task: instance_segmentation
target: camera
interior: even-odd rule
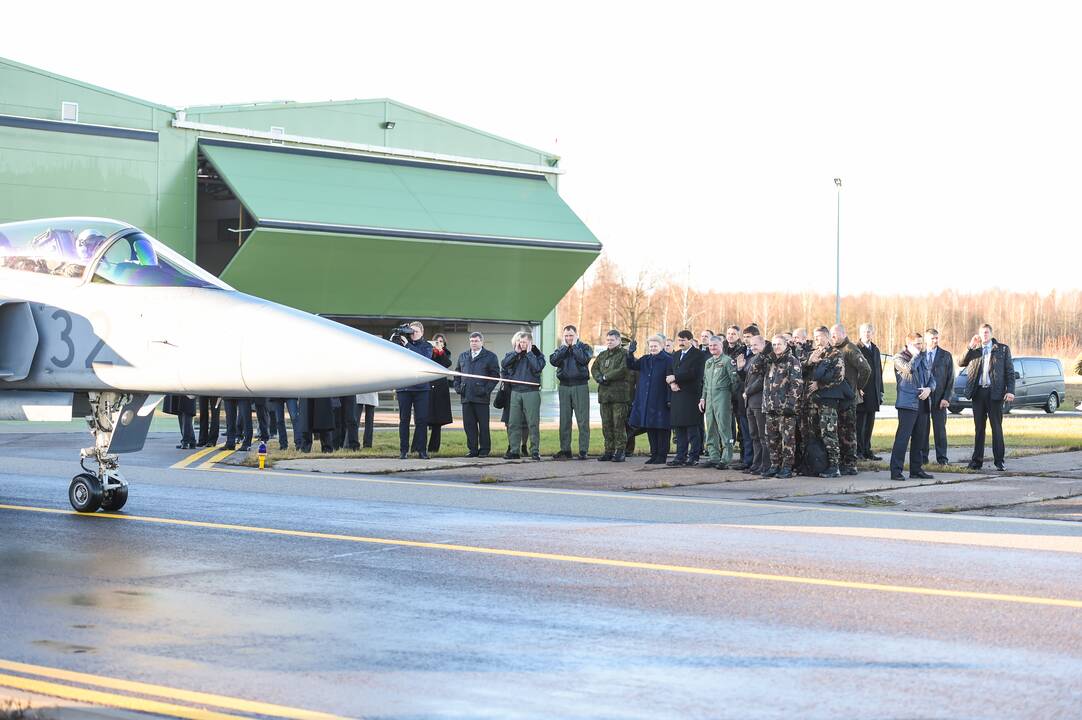
[[[404,345],[412,339],[414,328],[407,324],[402,324],[394,328],[389,338],[393,342]]]

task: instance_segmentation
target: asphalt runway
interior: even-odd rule
[[[558,718],[1074,718],[1082,708],[1082,529],[1075,523],[800,506],[791,503],[720,501],[677,495],[578,492],[388,477],[335,476],[228,468],[198,469],[206,457],[175,468],[191,454],[173,449],[173,435],[153,435],[146,452],[125,457],[124,471],[132,484],[128,506],[115,516],[70,513],[66,492],[82,434],[0,435],[0,685],[127,699],[137,708],[177,717]]]

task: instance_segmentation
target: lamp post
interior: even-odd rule
[[[836,323],[840,325],[840,193],[842,186],[841,178],[836,177],[834,180],[837,192],[837,208],[836,231]]]

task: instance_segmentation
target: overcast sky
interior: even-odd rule
[[[1019,290],[1082,288],[1082,116],[1078,77],[1082,62],[1082,8],[1072,3],[680,2],[321,2],[289,4],[187,1],[182,3],[64,2],[7,4],[1,56],[172,106],[282,99],[305,101],[389,97],[563,156],[561,193],[628,273],[644,268],[683,277],[693,263],[692,282],[698,288],[834,290],[835,176],[841,176],[842,293],[983,289],[990,286]]]

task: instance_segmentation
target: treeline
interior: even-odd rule
[[[835,300],[833,294],[766,292],[699,292],[669,278],[662,279],[645,272],[626,279],[609,257],[601,256],[591,275],[572,288],[560,303],[558,313],[560,324],[577,324],[584,339],[601,345],[605,331],[613,326],[642,343],[648,336],[659,332],[670,338],[682,329],[723,331],[728,324],[756,324],[769,334],[798,327],[808,328],[834,324]],[[1082,349],[1079,325],[1082,320],[1082,291],[1042,294],[993,290],[969,294],[946,290],[939,293],[915,296],[866,294],[842,297],[841,320],[855,340],[859,324],[870,321],[877,327],[877,344],[887,353],[902,347],[906,333],[934,327],[940,331],[942,345],[953,352],[960,352],[983,322],[991,323],[996,338],[1011,345],[1014,354],[1037,354],[1064,359],[1064,369],[1070,373]]]

